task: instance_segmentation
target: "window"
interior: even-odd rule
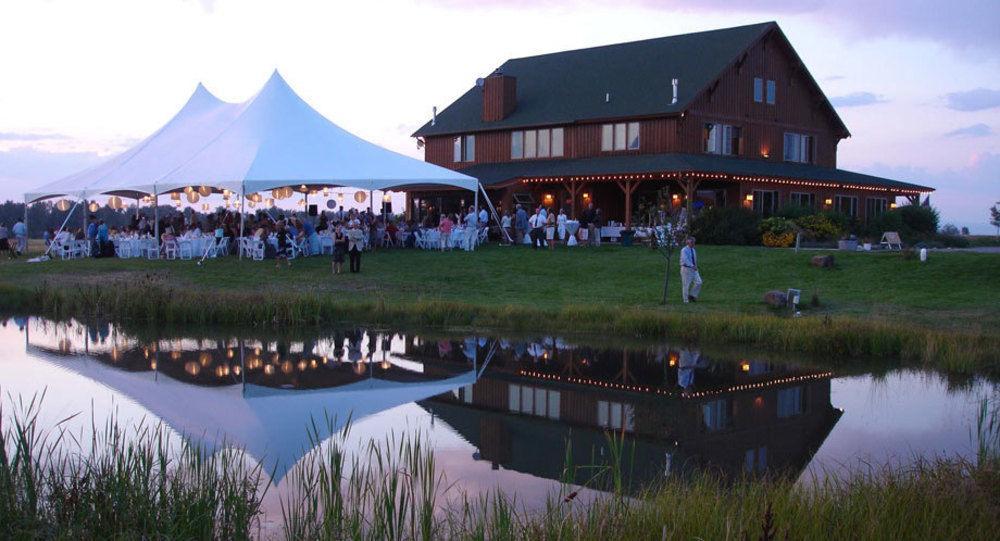
[[[714,401],[708,402],[702,405],[703,420],[705,428],[711,431],[715,431],[723,429],[729,426],[731,418],[730,411],[730,404],[728,399],[720,399]]]
[[[537,131],[532,130],[524,132],[524,139],[525,143],[524,158],[533,158],[537,157]]]
[[[638,150],[640,147],[640,124],[637,122],[628,123],[606,124],[602,126],[602,130],[601,151],[611,151]]]
[[[511,159],[520,159],[524,157],[524,132],[520,131],[513,131],[511,137]]]
[[[601,150],[604,151],[609,151],[613,150],[613,125],[609,124],[602,125]]]
[[[753,85],[754,101],[758,103],[763,102],[763,79],[758,77],[753,79]]]
[[[792,388],[779,390],[777,394],[777,416],[780,418],[786,418],[798,415],[803,412],[803,389],[800,385]]]
[[[815,194],[811,193],[797,192],[791,192],[789,195],[789,199],[790,203],[806,208],[815,208]]]
[[[511,132],[511,159],[529,158],[560,157],[564,155],[564,128],[559,128],[519,131]]]
[[[453,138],[453,161],[457,162],[468,161],[474,161],[475,157],[475,135],[466,135]]]
[[[775,104],[776,90],[776,84],[774,80],[767,80],[767,84],[766,89],[767,90],[766,99],[767,103],[773,105]]]
[[[552,131],[552,140],[551,144],[552,154],[553,157],[562,157],[564,154],[564,132],[563,128],[554,128]]]
[[[704,131],[704,147],[706,153],[726,155],[740,155],[742,150],[741,137],[741,128],[736,126],[714,123],[706,123]]]
[[[509,398],[508,409],[512,412],[559,420],[560,416],[560,392],[537,387],[517,385],[509,385]]]
[[[767,446],[762,446],[758,448],[750,448],[745,452],[744,471],[748,473],[762,473],[766,470],[767,464]]]
[[[634,430],[634,405],[617,402],[598,401],[597,408],[597,417],[598,425],[602,427],[617,430],[623,429],[630,432]]]
[[[847,196],[837,195],[835,198],[835,205],[834,207],[836,211],[853,218],[857,216],[858,210],[858,198],[853,196]]]
[[[803,163],[812,163],[813,159],[812,144],[813,137],[796,133],[785,132],[784,137],[784,143],[783,156],[785,161]]]
[[[884,214],[888,208],[888,199],[879,197],[868,197],[866,200],[866,219],[870,219]]]
[[[778,192],[773,190],[753,190],[753,208],[755,212],[765,218],[773,215],[777,209],[778,205]]]

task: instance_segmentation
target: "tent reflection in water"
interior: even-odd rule
[[[241,194],[241,202],[254,193],[285,187],[305,187],[309,190],[326,187],[353,187],[365,190],[402,190],[440,186],[474,191],[477,209],[480,186],[475,178],[388,150],[358,137],[334,124],[299,97],[276,70],[260,91],[244,103],[223,102],[199,85],[182,109],[159,130],[127,151],[103,163],[25,194],[26,204],[62,195],[83,200],[99,195],[117,195],[138,199],[148,195],[158,202],[158,196],[192,187],[209,187],[214,192],[228,191]]]
[[[316,445],[329,438],[342,428],[349,418],[354,422],[373,414],[473,384],[477,377],[474,369],[449,378],[431,381],[399,382],[372,377],[337,387],[306,390],[279,389],[250,384],[209,387],[181,382],[156,371],[130,372],[85,356],[67,356],[50,353],[39,347],[32,346],[27,350],[45,362],[95,381],[133,400],[190,441],[213,451],[229,445],[243,449],[263,463],[268,471],[274,469],[274,482],[280,482],[292,467]],[[310,434],[314,426],[318,433]]]

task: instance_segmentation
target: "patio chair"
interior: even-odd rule
[[[884,232],[880,242],[880,246],[885,247],[890,250],[902,250],[902,242],[898,232]]]
[[[222,237],[218,239],[212,255],[210,257],[216,257],[228,255],[228,247],[229,237]]]
[[[177,259],[178,255],[179,249],[177,241],[170,241],[163,243],[163,248],[164,258],[169,260],[173,260]]]

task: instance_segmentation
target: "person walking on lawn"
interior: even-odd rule
[[[695,246],[695,238],[689,235],[686,240],[686,246],[680,251],[680,266],[682,286],[683,303],[696,302],[700,293],[702,282],[699,271]]]

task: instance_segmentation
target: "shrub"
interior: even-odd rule
[[[968,239],[959,235],[945,234],[939,234],[935,240],[945,247],[962,248],[970,247],[970,243]]]
[[[793,221],[780,217],[770,217],[761,222],[760,227],[762,234],[762,241],[765,246],[772,247],[786,247],[791,246],[794,242],[798,228]]]
[[[900,214],[896,209],[877,216],[869,218],[868,224],[866,228],[865,235],[877,240],[881,238],[882,234],[888,231],[901,232],[903,228],[902,218]]]
[[[889,213],[899,213],[901,220],[901,227],[900,232],[903,240],[909,243],[930,240],[937,232],[939,218],[938,213],[934,208],[928,206],[914,205],[907,205],[898,208]]]
[[[791,246],[794,243],[796,234],[790,231],[782,233],[778,233],[767,231],[762,234],[762,243],[768,247],[780,247],[782,248]]]
[[[780,208],[776,214],[776,216],[792,220],[815,214],[815,211],[812,207],[804,206],[794,203],[787,203]]]
[[[941,227],[940,231],[940,235],[955,236],[961,235],[959,229],[954,225],[949,223]]]
[[[815,215],[804,216],[795,220],[796,224],[801,228],[807,236],[816,240],[830,240],[839,238],[845,229],[836,223],[826,214],[813,214]]]
[[[748,245],[758,244],[760,240],[760,234],[759,229],[760,219],[753,211],[743,208],[724,208],[714,207],[703,210],[692,222],[691,227],[692,234],[697,237],[700,243],[713,244]]]

